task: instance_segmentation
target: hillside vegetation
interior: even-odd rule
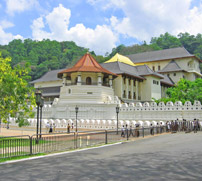
[[[53,70],[67,67],[72,65],[83,55],[90,49],[78,46],[73,42],[68,41],[60,42],[48,40],[38,41],[33,40],[29,39],[25,39],[24,41],[20,40],[15,40],[11,41],[8,45],[0,46],[0,51],[2,55],[2,58],[11,57],[11,66],[14,67],[17,65],[23,65],[28,62],[31,66],[31,70],[30,75],[32,80],[36,79],[40,77],[49,70]],[[127,46],[121,45],[115,48],[113,48],[111,53],[107,52],[105,58],[104,56],[96,55],[92,50],[91,54],[95,57],[98,62],[103,62],[107,60],[113,56],[117,53],[124,55],[126,55],[143,52],[157,50],[172,48],[176,47],[183,46],[192,54],[196,55],[198,58],[202,59],[202,33],[195,36],[187,33],[180,33],[177,37],[173,36],[168,33],[163,34],[158,37],[152,37],[150,44],[146,44],[146,42],[140,45]]]

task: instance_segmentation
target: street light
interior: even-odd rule
[[[41,97],[40,108],[40,138],[41,138],[42,124],[42,109],[44,105],[44,99],[45,98]]]
[[[76,133],[77,131],[77,117],[78,111],[79,109],[77,105],[76,105],[75,109],[76,115]]]
[[[118,116],[120,108],[118,104],[116,107],[117,119],[117,136],[118,134]]]
[[[39,109],[41,102],[41,91],[37,90],[36,94],[35,92],[36,97],[37,111],[37,122],[36,135],[37,135],[36,144],[38,144],[38,136],[39,122]]]

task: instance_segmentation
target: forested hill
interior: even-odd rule
[[[18,64],[24,64],[28,61],[31,65],[31,70],[30,74],[33,80],[38,78],[48,71],[68,67],[66,66],[71,66],[82,56],[90,49],[78,46],[73,42],[66,41],[62,42],[52,41],[50,40],[36,41],[29,39],[25,39],[24,41],[20,40],[15,40],[11,41],[8,45],[0,46],[0,50],[2,58],[8,57],[12,57],[11,65],[14,66]],[[89,52],[94,56],[98,62],[102,62],[110,58],[117,53],[124,55],[156,50],[171,48],[182,46],[184,46],[190,53],[195,55],[202,59],[202,34],[198,34],[197,36],[191,35],[187,33],[181,33],[176,37],[166,33],[157,37],[152,38],[150,44],[144,43],[140,45],[135,45],[127,47],[123,45],[119,45],[119,46],[113,49],[111,53],[106,53],[106,57],[100,56],[96,56],[94,52]]]

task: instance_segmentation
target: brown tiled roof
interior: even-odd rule
[[[70,73],[77,72],[99,72],[112,75],[116,76],[117,75],[107,70],[100,65],[89,53],[86,53],[75,65],[71,68],[66,69],[58,73],[58,77],[62,77],[62,74],[65,73],[72,74]]]

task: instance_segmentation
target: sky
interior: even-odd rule
[[[35,40],[39,40],[47,39],[61,41],[73,41],[78,45],[89,49],[97,54],[103,55],[107,52],[111,52],[113,48],[121,44],[127,45],[140,44],[145,40],[148,44],[152,37],[156,37],[167,32],[176,36],[181,32],[187,32],[193,35],[197,35],[198,33],[202,33],[202,0],[0,0],[0,44],[3,45],[7,44],[14,39],[21,39],[23,40],[29,38]]]

